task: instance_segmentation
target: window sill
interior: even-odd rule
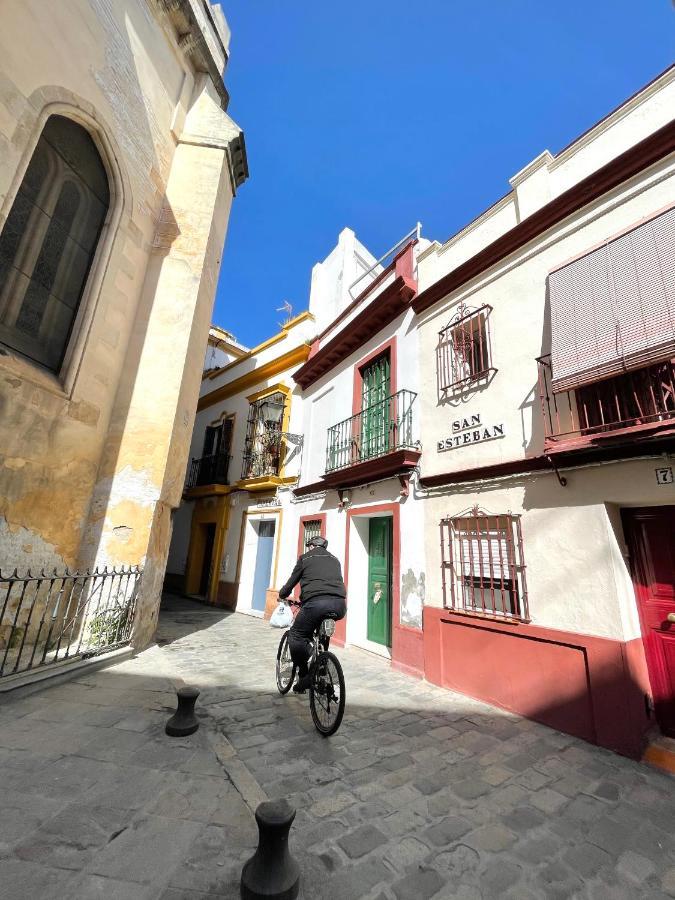
[[[440,386],[440,390],[444,392],[460,392],[471,388],[477,385],[481,382],[486,382],[492,379],[499,370],[493,367],[489,367],[482,371],[455,382]]]
[[[506,615],[492,614],[487,612],[460,610],[444,607],[443,613],[463,618],[494,622],[498,623],[527,625],[531,623],[531,619],[512,615]]]
[[[29,382],[33,385],[54,395],[61,399],[68,400],[72,399],[65,390],[61,381],[57,376],[42,367],[37,363],[30,361],[4,345],[0,345],[0,369],[23,381]]]

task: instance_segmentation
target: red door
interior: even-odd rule
[[[675,737],[675,506],[623,510],[623,519],[630,552],[632,573],[641,622],[643,639],[653,696],[657,721],[663,733]]]

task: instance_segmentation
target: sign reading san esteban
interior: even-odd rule
[[[482,423],[480,414],[476,414],[452,421],[452,435],[437,442],[437,452],[453,449],[470,444],[486,441],[505,436],[505,427],[503,423],[499,424],[486,425]]]

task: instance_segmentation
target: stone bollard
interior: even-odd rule
[[[241,900],[293,900],[298,897],[300,884],[300,868],[289,852],[288,837],[296,812],[285,800],[263,802],[256,809],[255,816],[259,831],[259,843],[256,852],[244,865],[241,878]]]
[[[178,705],[176,711],[166,724],[165,731],[167,735],[180,737],[189,735],[195,732],[199,727],[199,722],[195,713],[195,704],[200,692],[197,688],[184,687],[177,690]]]

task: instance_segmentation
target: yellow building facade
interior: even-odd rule
[[[248,174],[243,134],[226,112],[228,96],[222,77],[228,58],[229,29],[219,6],[188,0],[63,0],[57,3],[11,0],[3,5],[3,26],[0,32],[0,488],[0,565],[3,570],[82,570],[106,566],[137,566],[144,571],[136,609],[133,643],[142,647],[154,632],[171,530],[171,513],[180,503],[204,352],[232,199]]]

